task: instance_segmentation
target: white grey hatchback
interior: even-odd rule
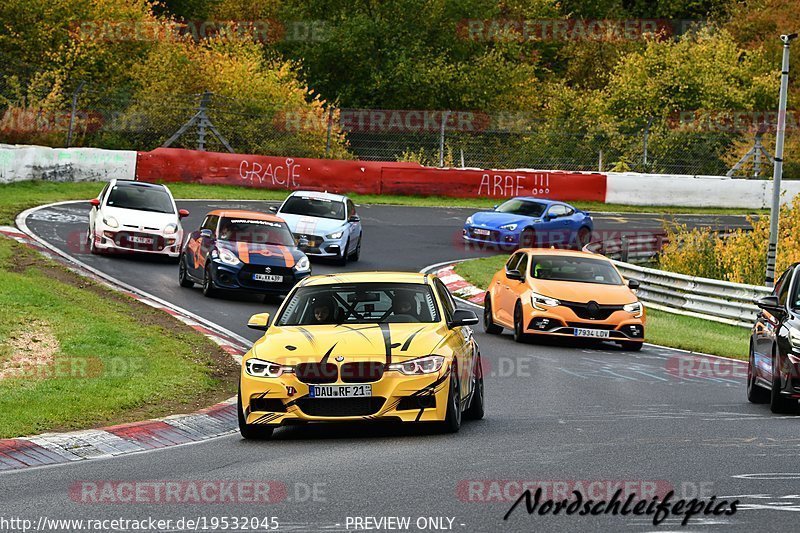
[[[270,209],[285,221],[298,241],[298,247],[310,257],[334,258],[340,264],[346,264],[348,260],[357,261],[360,256],[362,237],[362,228],[360,218],[356,211],[356,206],[348,197],[334,194],[308,191],[295,191],[286,198],[280,207]]]

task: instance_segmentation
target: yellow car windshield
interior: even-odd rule
[[[440,321],[439,312],[430,287],[424,284],[404,283],[359,283],[343,285],[329,285],[302,287],[296,290],[276,321],[277,326],[305,326],[329,324],[389,323],[432,323]]]

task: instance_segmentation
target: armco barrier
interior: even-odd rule
[[[653,308],[744,327],[751,327],[759,310],[752,301],[772,292],[769,288],[691,276],[637,265],[631,262],[645,262],[653,259],[665,242],[665,236],[661,234],[654,234],[650,236],[633,236],[623,242],[619,239],[603,242],[595,242],[583,247],[585,251],[603,254],[611,259],[625,278],[637,280],[641,285],[637,293],[639,298]]]
[[[405,194],[484,198],[505,198],[517,195],[530,195],[566,200],[603,201],[605,197],[605,174],[552,171],[512,170],[437,169],[406,162],[377,162],[334,160],[214,153],[178,149],[160,148],[153,151],[138,153],[137,178],[144,181],[189,182],[208,184],[240,185],[277,190],[321,190],[367,194]]]
[[[0,184],[33,179],[64,182],[89,181],[108,181],[112,179],[135,179],[137,153],[133,151],[121,151],[90,148],[53,148],[37,146],[9,145],[0,145]]]
[[[754,299],[770,294],[771,290],[765,287],[732,283],[705,278],[694,277],[615,261],[616,266],[627,279],[636,279],[642,285],[637,294],[642,300],[654,307],[658,306],[684,314],[745,327],[751,327],[759,310],[753,303]]]

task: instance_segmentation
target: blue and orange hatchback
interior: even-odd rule
[[[307,256],[298,249],[295,239],[284,220],[274,215],[252,211],[232,210],[216,210],[207,214],[201,227],[190,234],[183,248],[179,262],[179,281],[181,286],[190,287],[197,283],[201,284],[204,295],[213,296],[220,290],[241,291],[264,294],[287,294],[298,281],[310,275],[311,267]]]

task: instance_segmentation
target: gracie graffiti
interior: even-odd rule
[[[284,164],[274,164],[270,163],[265,166],[258,162],[250,162],[246,160],[242,160],[239,166],[239,174],[241,179],[253,183],[257,182],[261,184],[291,188],[296,188],[300,186],[298,181],[300,177],[300,165],[294,162],[293,158],[287,158]]]

